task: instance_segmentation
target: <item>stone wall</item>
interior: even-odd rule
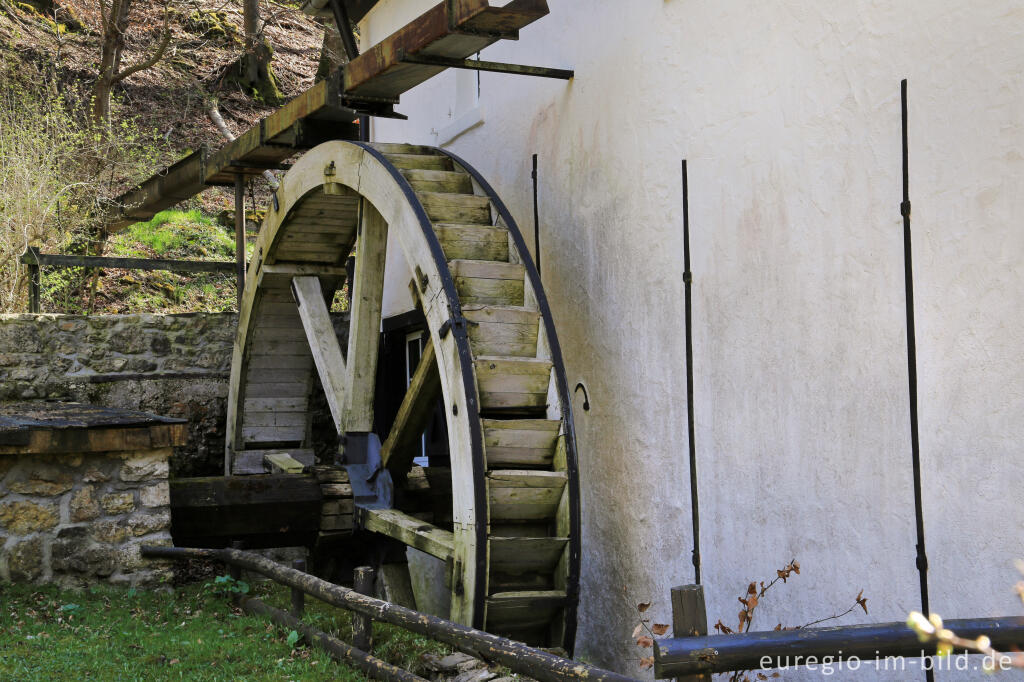
[[[237,316],[232,313],[196,313],[169,315],[148,314],[91,316],[40,314],[0,315],[0,401],[39,399],[72,401],[118,408],[135,409],[189,420],[189,434],[186,444],[176,449],[170,465],[173,475],[215,475],[223,471],[224,428],[231,357]]]
[[[168,475],[172,447],[151,449],[76,453],[0,455],[0,581],[29,582],[57,582],[68,585],[82,585],[100,582],[153,586],[170,578],[170,567],[141,557],[139,550],[141,543],[171,545]]]

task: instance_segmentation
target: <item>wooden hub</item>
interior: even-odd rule
[[[355,525],[416,548],[446,562],[451,596],[450,619],[535,644],[573,650],[579,562],[579,521],[575,447],[567,386],[558,343],[539,278],[513,219],[488,184],[461,160],[437,148],[411,145],[328,142],[303,155],[285,177],[263,225],[248,270],[232,369],[228,424],[227,474],[259,471],[268,451],[290,452],[297,459],[309,459],[309,395],[314,376],[319,378],[338,431],[351,445],[372,432],[386,251],[389,241],[399,244],[413,276],[408,285],[427,322],[430,337],[389,432],[378,434],[380,469],[388,471],[395,487],[392,507],[354,509]],[[425,427],[439,400],[444,408],[450,461],[424,468],[412,466]],[[348,350],[342,353],[327,307],[345,280],[344,262],[355,249]],[[341,524],[349,508],[338,502],[335,515]]]

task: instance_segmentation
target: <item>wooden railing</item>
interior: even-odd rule
[[[29,268],[29,313],[40,313],[41,280],[40,273],[42,267],[70,268],[74,267],[97,268],[113,268],[156,271],[184,272],[188,273],[209,272],[230,274],[236,271],[237,264],[233,261],[203,261],[131,258],[52,254],[43,254],[35,247],[29,247],[19,260]]]
[[[288,568],[256,554],[238,549],[211,549],[145,546],[141,547],[142,555],[155,558],[217,560],[237,569],[245,569],[265,576],[293,589],[293,613],[289,614],[250,597],[238,599],[240,606],[254,613],[266,615],[276,622],[299,632],[333,656],[358,667],[369,675],[378,679],[407,681],[422,679],[374,657],[369,653],[303,624],[294,612],[301,611],[296,591],[329,604],[352,611],[356,619],[354,631],[369,648],[369,642],[365,637],[371,620],[389,623],[447,644],[462,652],[489,662],[497,663],[542,682],[560,682],[568,680],[583,680],[598,682],[637,682],[637,680],[578,661],[568,659],[522,643],[400,606],[318,578],[295,568]]]

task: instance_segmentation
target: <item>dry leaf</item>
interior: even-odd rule
[[[640,667],[642,670],[647,669],[653,667],[654,663],[654,657],[653,656],[640,659]]]
[[[637,645],[644,648],[649,648],[653,646],[654,640],[650,637],[646,636],[642,636],[636,639]]]
[[[752,610],[759,604],[757,595],[752,595],[748,600],[747,606],[748,610]]]
[[[768,680],[769,678],[765,675],[762,673],[757,673],[757,679],[760,680]]]
[[[748,587],[747,593],[752,595],[757,593],[757,591],[755,582],[751,582]]]
[[[869,613],[866,606],[867,598],[863,597],[863,590],[861,590],[858,595],[855,601],[863,609],[865,614]]]
[[[649,609],[651,605],[651,602],[644,602],[646,603],[641,603],[637,605],[637,610],[642,613]]]
[[[664,635],[668,631],[670,626],[668,624],[664,624],[654,623],[651,629],[654,635],[659,636]]]
[[[643,623],[638,623],[633,632],[631,636],[634,640],[641,635],[643,631]]]

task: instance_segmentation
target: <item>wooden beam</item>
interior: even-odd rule
[[[428,340],[387,438],[382,446],[381,453],[382,464],[396,476],[404,477],[418,451],[417,447],[434,411],[438,398],[441,394],[441,381],[437,366],[437,362],[432,343]]]
[[[153,271],[234,273],[236,268],[235,261],[203,261],[112,257],[54,254],[43,254],[36,251],[31,254],[27,252],[20,257],[22,263],[53,267],[84,267],[129,269]]]
[[[342,432],[369,432],[373,430],[373,403],[377,366],[388,227],[382,216],[368,200],[362,200],[362,214],[356,248],[354,281],[352,285],[352,306],[350,319],[347,372]]]
[[[372,509],[358,508],[356,512],[362,526],[367,530],[383,534],[445,561],[454,555],[455,547],[454,534],[395,509]]]
[[[301,276],[292,278],[292,292],[298,307],[299,314],[328,403],[333,419],[340,434],[343,428],[343,410],[345,405],[347,376],[345,359],[342,355],[340,347],[324,298],[319,279],[315,276]]]
[[[290,455],[285,453],[269,454],[264,456],[264,460],[271,468],[272,473],[298,474],[303,472],[304,465]]]

